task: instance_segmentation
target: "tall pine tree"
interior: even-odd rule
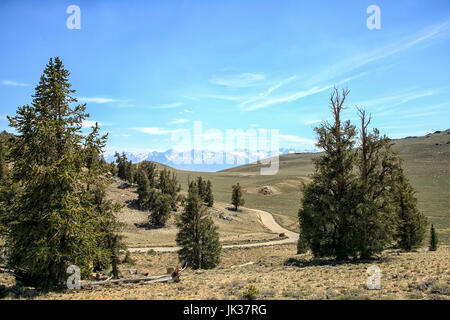
[[[212,190],[212,184],[210,180],[208,180],[206,184],[205,195],[204,200],[208,207],[213,207],[214,202],[214,198]]]
[[[415,196],[415,191],[401,169],[392,192],[394,211],[396,215],[395,236],[399,248],[409,251],[414,248],[419,246],[423,241],[425,236],[427,221],[426,217],[417,209],[417,199]]]
[[[216,227],[202,202],[198,193],[198,188],[196,184],[191,182],[189,186],[188,196],[184,210],[177,224],[179,228],[176,239],[177,244],[182,248],[178,251],[180,261],[185,264],[194,269],[208,269],[213,268],[219,264],[220,260],[221,246],[219,240],[219,236]]]
[[[315,256],[334,256],[338,259],[345,259],[350,255],[354,256],[356,252],[353,234],[357,218],[356,210],[358,202],[358,187],[354,170],[357,152],[353,149],[356,136],[356,128],[348,121],[342,122],[341,113],[344,108],[344,103],[349,91],[343,89],[341,92],[335,88],[330,99],[330,108],[332,112],[334,121],[333,123],[324,122],[321,126],[315,128],[318,138],[317,146],[325,151],[323,155],[315,160],[315,170],[311,183],[304,187],[304,192],[302,202],[302,207],[299,212],[299,219],[301,232],[298,249],[302,251],[310,248]]]
[[[5,244],[8,251],[7,264],[24,283],[46,289],[54,288],[64,285],[67,275],[66,271],[68,266],[74,264],[80,267],[84,277],[91,272],[94,258],[98,252],[98,239],[96,227],[99,215],[94,207],[91,192],[87,188],[91,178],[82,170],[87,160],[83,149],[84,138],[81,134],[82,122],[87,116],[84,105],[71,106],[78,101],[71,96],[74,92],[68,80],[69,74],[59,58],[50,59],[36,88],[31,106],[27,105],[18,108],[16,116],[9,118],[10,124],[18,133],[11,147],[10,159],[12,163],[12,182],[19,187],[7,209],[7,234]]]

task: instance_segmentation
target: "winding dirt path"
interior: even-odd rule
[[[278,234],[283,233],[288,237],[281,240],[273,240],[265,242],[255,243],[239,244],[227,245],[223,245],[222,248],[234,248],[257,247],[268,246],[285,244],[292,243],[296,243],[298,240],[299,234],[288,230],[284,228],[277,223],[269,212],[261,210],[255,209],[246,208],[246,209],[255,213],[259,216],[262,224],[271,231]],[[152,250],[159,252],[174,252],[178,251],[181,247],[173,246],[169,246],[165,247],[145,247],[129,248],[128,250],[131,252],[146,252]]]

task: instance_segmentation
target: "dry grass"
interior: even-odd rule
[[[340,263],[324,260],[314,260],[309,254],[295,255],[295,245],[280,245],[282,246],[239,249],[226,249],[222,254],[222,261],[218,268],[211,270],[184,270],[180,283],[134,284],[111,285],[107,287],[52,293],[34,296],[38,299],[210,299],[241,299],[243,290],[252,284],[260,291],[258,299],[450,299],[450,272],[448,268],[450,259],[450,247],[442,247],[436,252],[413,252],[385,251],[378,259],[370,261]],[[166,268],[177,265],[177,255],[173,253],[136,253],[131,256],[136,260],[136,265],[122,265],[122,269],[137,269],[140,274],[148,273],[152,275],[165,273]],[[367,269],[371,265],[378,265],[382,270],[381,290],[370,290],[366,289]],[[14,280],[1,273],[0,278],[2,282],[7,281],[7,287],[11,288]],[[255,264],[231,268],[251,261]],[[27,298],[26,290],[22,289],[22,298]],[[19,297],[10,292],[9,297]]]

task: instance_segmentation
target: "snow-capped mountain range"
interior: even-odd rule
[[[160,163],[180,170],[212,172],[218,171],[249,163],[254,161],[268,158],[275,155],[265,151],[258,151],[250,153],[248,150],[237,150],[229,152],[207,151],[200,152],[192,150],[185,153],[177,153],[170,149],[165,151],[154,151],[147,153],[141,153],[125,152],[127,159],[134,163],[138,163],[144,161],[151,161]],[[301,153],[317,152],[317,150],[297,150],[293,148],[280,148],[278,155],[303,152]],[[113,153],[108,153],[104,155],[106,162],[114,162],[116,158]]]

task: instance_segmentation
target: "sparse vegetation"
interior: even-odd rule
[[[246,289],[246,290],[243,291],[242,296],[244,299],[251,300],[255,300],[259,294],[259,290],[253,285],[249,285]]]
[[[438,240],[436,232],[433,224],[432,223],[430,230],[430,241],[429,250],[432,251],[436,251],[438,247]]]
[[[241,186],[240,185],[238,182],[237,184],[232,186],[232,197],[231,201],[234,207],[235,211],[238,211],[239,206],[243,206],[245,204],[245,200],[243,199]]]

